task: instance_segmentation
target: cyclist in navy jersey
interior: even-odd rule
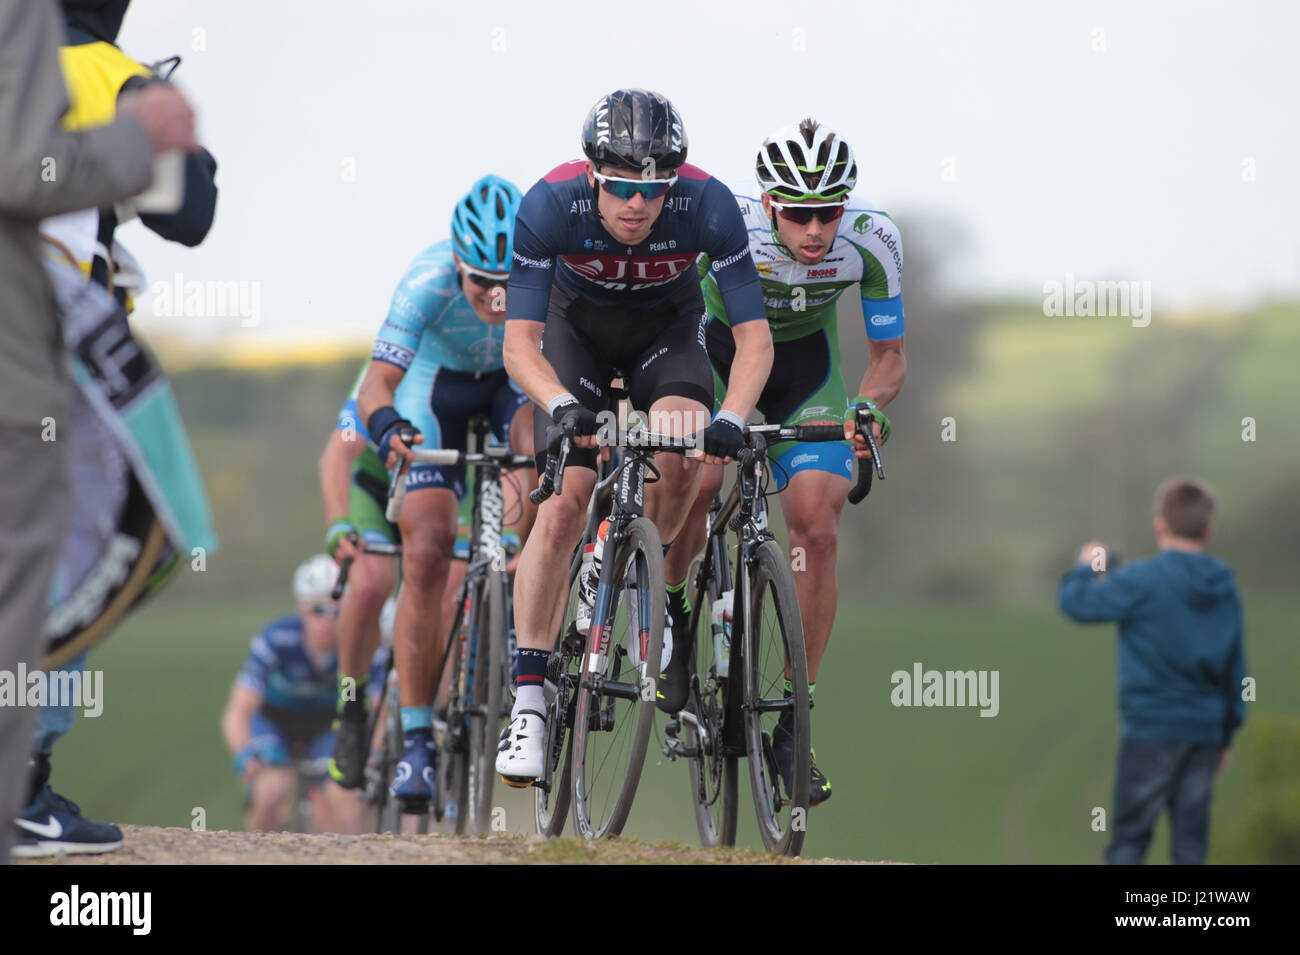
[[[698,436],[705,462],[724,463],[741,449],[743,426],[770,372],[773,351],[758,275],[749,252],[747,231],[729,189],[700,169],[686,164],[687,140],[680,115],[663,95],[627,88],[604,96],[589,112],[581,139],[586,158],[557,166],[527,192],[517,214],[504,347],[505,369],[534,402],[534,445],[541,452],[551,425],[571,424],[578,436],[561,496],[552,497],[539,508],[535,531],[525,544],[516,574],[515,617],[519,645],[517,696],[508,733],[503,738],[496,767],[510,785],[528,785],[541,774],[545,668],[566,600],[568,560],[582,533],[588,499],[595,484],[597,414],[612,408],[608,387],[616,369],[622,371],[633,408],[649,412],[651,430]],[[710,420],[712,372],[704,346],[704,307],[694,261],[701,252],[709,255],[728,314],[735,314],[736,357],[721,408]],[[663,479],[648,487],[645,510],[667,545],[676,537],[698,486],[700,458],[661,453],[656,460]],[[669,601],[675,645],[684,645],[685,618]]]

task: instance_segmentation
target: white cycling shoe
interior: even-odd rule
[[[545,716],[533,710],[522,710],[502,732],[495,764],[496,770],[507,785],[518,788],[530,786],[544,774]]]

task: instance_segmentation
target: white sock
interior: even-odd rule
[[[511,714],[512,720],[518,717],[522,710],[532,710],[539,713],[546,713],[546,708],[544,690],[543,686],[535,684],[517,686],[517,694]]]

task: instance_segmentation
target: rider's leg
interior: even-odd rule
[[[395,580],[395,563],[392,557],[370,554],[365,554],[355,560],[349,572],[347,592],[342,602],[339,625],[339,672],[341,677],[351,677],[358,685],[368,678],[372,660],[381,640],[379,618],[385,600],[392,591]],[[358,693],[356,699],[364,699],[363,694]]]
[[[585,467],[570,467],[564,471],[562,495],[549,497],[537,510],[536,521],[521,553],[515,579],[514,608],[517,639],[520,649],[552,650],[562,621],[568,595],[570,561],[585,527],[587,505],[596,481],[595,471]]]
[[[507,518],[519,516],[517,521],[509,525],[515,529],[522,543],[526,541],[537,516],[537,507],[529,500],[528,495],[537,485],[537,476],[535,472],[527,469],[518,469],[502,475],[502,479],[505,501],[505,514]],[[534,438],[533,405],[528,402],[517,409],[510,424],[510,446],[515,453],[525,455],[535,455]]]
[[[705,542],[707,513],[712,501],[721,488],[725,470],[722,465],[705,464],[701,468],[701,477],[699,489],[682,526],[665,558],[665,569],[666,581],[670,588],[685,582],[692,560],[703,549]]]
[[[370,808],[355,790],[346,790],[329,779],[309,789],[309,798],[312,804],[313,820],[316,831],[345,834],[358,834],[368,831]]]
[[[655,456],[655,463],[661,472],[661,480],[647,486],[645,513],[657,527],[663,544],[671,544],[681,530],[698,492],[701,475],[700,459],[663,451]],[[666,395],[654,401],[650,409],[649,422],[650,430],[680,438],[699,433],[708,423],[710,415],[702,403],[690,398],[674,395]]]
[[[836,568],[838,523],[851,483],[840,475],[818,470],[803,470],[792,475],[780,499],[789,536],[790,558],[805,638],[809,683],[814,683],[833,628],[837,603],[837,587]]]
[[[297,771],[291,766],[265,766],[256,773],[251,784],[251,802],[245,817],[245,826],[248,831],[277,831],[284,828],[290,812],[290,801],[297,791]]]
[[[443,591],[448,577],[456,533],[458,502],[454,492],[444,487],[408,491],[399,524],[402,536],[402,587],[399,593],[394,624],[394,647],[402,709],[432,706],[435,675],[442,658],[445,635],[441,612]],[[407,728],[409,714],[403,713],[403,727]]]

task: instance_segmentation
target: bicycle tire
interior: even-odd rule
[[[687,708],[704,727],[710,741],[706,748],[699,734],[689,722],[683,722],[681,730],[684,745],[701,754],[688,760],[689,779],[697,826],[702,845],[707,848],[735,845],[738,819],[738,758],[723,754],[722,728],[728,677],[718,677],[712,630],[711,606],[717,597],[715,580],[699,581],[702,558],[697,557],[692,564],[687,580],[693,588],[689,627],[696,640],[691,659],[691,687]]]
[[[616,582],[609,595],[608,628],[594,619],[584,650],[571,747],[573,779],[571,801],[575,833],[589,839],[617,837],[627,820],[643,768],[648,740],[653,727],[659,662],[661,657],[666,606],[663,553],[658,531],[647,517],[633,518],[611,556],[607,545],[605,560],[611,560],[612,574],[606,579]],[[642,658],[638,666],[632,666],[625,650],[630,617],[619,627],[618,609],[627,610],[625,580],[634,576],[639,647]]]
[[[467,670],[472,649],[472,634],[464,635],[466,621],[474,621],[481,601],[476,592],[475,581],[469,579],[463,587],[464,597],[459,601],[452,626],[446,638],[453,642],[449,650],[451,669],[447,700],[442,708],[443,726],[438,745],[436,770],[439,831],[449,835],[463,835],[469,823],[468,790],[469,734],[466,722],[464,695],[473,676]]]
[[[385,687],[383,748],[381,758],[377,800],[378,809],[376,827],[379,833],[401,834],[401,814],[398,802],[391,794],[389,789],[395,776],[396,765],[400,758],[403,745],[403,735],[401,730],[397,688],[395,681],[392,686]]]
[[[794,856],[800,854],[805,837],[810,788],[810,715],[805,646],[794,583],[784,552],[772,539],[757,546],[750,565],[741,569],[751,582],[743,627],[742,665],[743,669],[745,737],[753,798],[761,837],[766,848],[773,853]],[[793,792],[784,793],[771,748],[771,734],[779,714],[767,707],[781,702],[786,665],[790,671],[794,719]],[[776,610],[772,624],[763,612],[769,595]]]
[[[507,625],[505,611],[505,572],[489,571],[483,577],[484,592],[479,601],[473,661],[474,707],[469,716],[468,750],[466,761],[466,801],[469,811],[467,830],[474,834],[484,834],[491,828],[492,797],[501,720],[501,701],[503,692],[502,665],[507,653]]]
[[[581,563],[580,548],[571,561],[569,580],[569,598],[556,646],[549,661],[545,688],[547,708],[545,746],[546,762],[541,786],[534,786],[535,827],[537,832],[550,838],[562,835],[569,814],[572,776],[571,753],[571,726],[576,699],[576,683],[580,676],[582,638],[576,629],[576,616],[579,599],[578,581]]]

